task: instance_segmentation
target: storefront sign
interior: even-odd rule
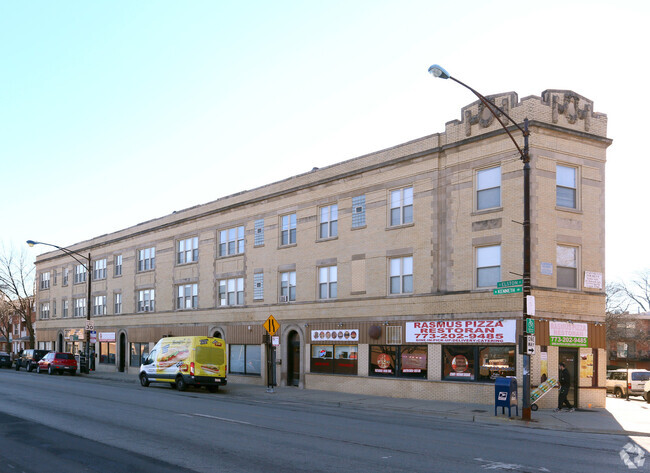
[[[588,331],[586,323],[551,322],[549,323],[550,337],[550,345],[553,346],[576,347],[588,347]]]
[[[65,340],[72,341],[84,340],[85,338],[85,331],[82,327],[78,329],[68,329],[64,330],[64,336]]]
[[[115,332],[100,332],[98,333],[99,337],[99,342],[115,342]]]
[[[337,330],[311,330],[311,337],[312,341],[316,342],[331,341],[340,341],[347,342],[345,341],[356,342],[359,340],[359,329],[341,329]]]
[[[496,344],[515,343],[516,337],[516,320],[483,320],[449,321],[411,322],[406,322],[406,343],[477,343]]]

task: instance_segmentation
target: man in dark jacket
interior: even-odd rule
[[[571,382],[570,374],[563,363],[559,363],[559,380],[560,388],[558,400],[558,408],[554,411],[559,412],[565,404],[570,412],[574,411],[574,409],[571,405],[567,399],[567,396],[570,388]]]

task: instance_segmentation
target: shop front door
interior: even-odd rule
[[[559,348],[559,362],[563,362],[570,376],[571,384],[567,398],[569,402],[572,406],[577,407],[578,393],[577,387],[578,383],[578,350],[574,348]]]
[[[288,356],[287,379],[287,386],[299,386],[300,376],[300,341],[298,333],[293,331],[289,334],[288,341]]]

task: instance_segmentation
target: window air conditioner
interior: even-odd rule
[[[280,302],[283,303],[287,303],[289,299],[288,296],[284,295],[285,296],[280,296]]]

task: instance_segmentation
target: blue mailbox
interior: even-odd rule
[[[518,416],[517,382],[514,377],[513,377],[497,377],[495,380],[495,417],[497,414],[497,408],[502,406],[502,415],[505,411],[505,408],[508,407],[508,416],[511,417],[511,409],[514,405],[516,409],[516,415]]]

